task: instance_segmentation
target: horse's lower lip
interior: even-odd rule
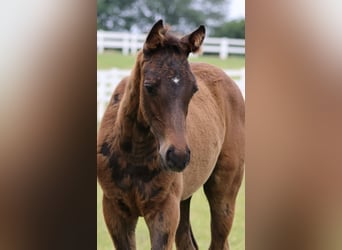
[[[180,172],[184,169],[178,169],[173,166],[171,166],[165,162],[163,162],[165,161],[161,159],[161,165],[162,169],[166,170],[167,171]]]
[[[175,172],[182,172],[185,168],[180,169],[176,168],[172,168],[171,170]]]
[[[177,172],[181,172],[186,168],[188,164],[186,164],[183,166],[175,166],[171,164],[166,164],[167,169],[171,171]]]

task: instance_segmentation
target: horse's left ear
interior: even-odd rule
[[[187,44],[188,48],[188,52],[197,52],[200,48],[202,44],[205,37],[205,28],[202,24],[201,26],[191,33],[181,38],[181,41]]]
[[[158,46],[163,44],[164,38],[164,37],[166,30],[163,26],[163,22],[164,21],[160,20],[154,24],[148,35],[144,44],[144,49],[147,50],[156,49]]]

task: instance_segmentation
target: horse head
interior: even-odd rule
[[[198,89],[195,77],[192,73],[188,61],[189,53],[198,51],[204,39],[205,34],[205,30],[204,26],[200,26],[197,30],[181,38],[179,38],[169,33],[168,29],[163,26],[162,19],[153,26],[146,39],[143,49],[143,60],[141,70],[140,97],[140,109],[144,119],[149,126],[151,131],[157,139],[159,143],[159,153],[161,157],[162,165],[169,170],[177,171],[181,171],[189,164],[190,158],[190,150],[188,144],[186,129],[186,120],[189,102],[194,94]]]

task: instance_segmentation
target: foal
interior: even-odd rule
[[[153,250],[172,249],[172,245],[175,240],[177,249],[198,249],[190,226],[189,215],[190,200],[194,192],[203,186],[210,205],[211,219],[211,239],[210,250],[229,250],[228,237],[233,220],[235,201],[242,180],[244,161],[244,101],[236,84],[221,70],[207,64],[189,64],[187,59],[190,52],[196,52],[202,44],[206,30],[203,25],[190,34],[179,39],[169,33],[160,19],[153,27],[147,37],[142,50],[138,53],[136,62],[130,77],[123,79],[114,92],[103,118],[98,135],[97,148],[97,172],[98,180],[103,190],[103,211],[106,224],[117,250],[135,249],[135,229],[138,217],[143,216],[148,226]]]

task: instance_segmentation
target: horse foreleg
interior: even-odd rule
[[[118,209],[113,202],[105,197],[103,197],[103,212],[106,224],[110,234],[115,247],[118,250],[136,250],[135,235],[135,229],[137,222],[137,218],[130,217],[124,218],[117,214]]]
[[[190,210],[190,205],[191,197],[186,200],[182,201],[180,204],[180,221],[177,229],[176,236],[176,245],[178,250],[196,250],[199,248],[198,247],[193,235],[190,223],[190,218],[189,214]]]
[[[179,199],[175,198],[170,195],[161,206],[156,206],[157,210],[145,217],[146,222],[150,233],[152,250],[172,250],[172,245],[175,240],[175,236],[177,228],[179,221]]]

